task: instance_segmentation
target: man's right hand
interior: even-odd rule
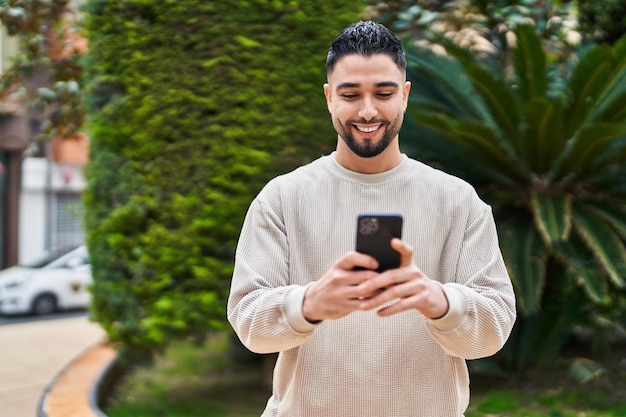
[[[305,319],[313,323],[324,320],[341,318],[359,309],[364,299],[369,299],[385,289],[377,289],[372,292],[365,294],[359,292],[359,284],[378,275],[374,270],[378,267],[377,261],[371,256],[356,252],[349,252],[342,257],[325,273],[323,277],[309,286],[305,294],[302,309],[303,314]],[[365,269],[359,270],[354,269],[358,267]]]

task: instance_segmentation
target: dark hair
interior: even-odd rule
[[[406,59],[402,44],[396,36],[391,31],[381,24],[370,21],[363,21],[350,25],[338,34],[331,44],[327,55],[326,66],[327,74],[332,71],[336,63],[341,57],[352,54],[367,56],[381,53],[389,55],[401,70],[406,70]]]

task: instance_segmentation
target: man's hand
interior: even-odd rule
[[[378,311],[379,316],[390,316],[411,309],[418,309],[425,317],[433,319],[439,318],[447,313],[449,306],[448,301],[441,285],[427,277],[418,267],[412,264],[413,248],[400,240],[394,238],[391,243],[393,248],[401,254],[401,263],[399,268],[386,271],[370,279],[359,284],[359,292],[366,294],[373,294],[372,296],[360,301],[360,309],[369,311],[393,300],[398,299],[394,304]]]
[[[337,261],[331,269],[327,271],[323,277],[309,286],[305,295],[302,308],[303,315],[309,322],[316,322],[328,319],[338,319],[360,309],[362,301],[378,294],[381,290],[377,288],[369,289],[360,285],[372,279],[379,274],[372,270],[378,268],[378,262],[371,256],[356,252],[349,252]],[[364,270],[354,270],[355,267],[367,268]]]
[[[378,311],[379,316],[390,316],[411,309],[418,309],[425,317],[433,319],[440,318],[448,312],[449,304],[441,285],[427,277],[419,268],[412,263],[413,248],[399,239],[394,238],[391,243],[392,247],[401,254],[400,267],[380,273],[374,271],[378,266],[377,261],[371,256],[355,252],[350,252],[340,258],[324,276],[309,287],[305,295],[302,308],[303,315],[310,323],[330,319],[339,319],[357,310],[373,310],[397,298],[397,302]],[[355,267],[362,267],[366,270],[354,270]]]

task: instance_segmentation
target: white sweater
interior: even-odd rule
[[[515,297],[499,248],[497,235],[490,207],[480,200],[472,187],[465,182],[405,156],[401,164],[392,170],[378,174],[361,174],[346,170],[330,155],[270,181],[251,204],[239,240],[228,308],[228,318],[245,346],[257,353],[280,352],[274,373],[273,393],[262,416],[308,417],[461,417],[469,404],[469,379],[465,360],[493,355],[504,345],[515,319]],[[363,212],[399,212],[404,216],[403,240],[414,247],[414,263],[430,278],[442,283],[450,304],[449,313],[437,320],[426,319],[417,310],[382,318],[371,312],[355,312],[341,319],[312,324],[303,318],[301,308],[306,286],[318,279],[345,253],[355,249],[357,215]]]

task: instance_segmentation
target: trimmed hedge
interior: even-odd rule
[[[255,0],[234,2],[178,0],[90,0],[85,3],[85,29],[90,43],[85,65],[88,129],[91,139],[91,160],[87,168],[88,186],[85,195],[87,238],[94,272],[92,315],[105,329],[111,341],[120,343],[120,353],[129,360],[149,359],[174,339],[203,336],[211,329],[225,328],[225,307],[232,271],[234,250],[245,212],[252,198],[268,179],[332,150],[337,139],[327,112],[322,87],[325,77],[325,57],[329,43],[340,29],[357,20],[364,4],[360,1],[275,1]]]

